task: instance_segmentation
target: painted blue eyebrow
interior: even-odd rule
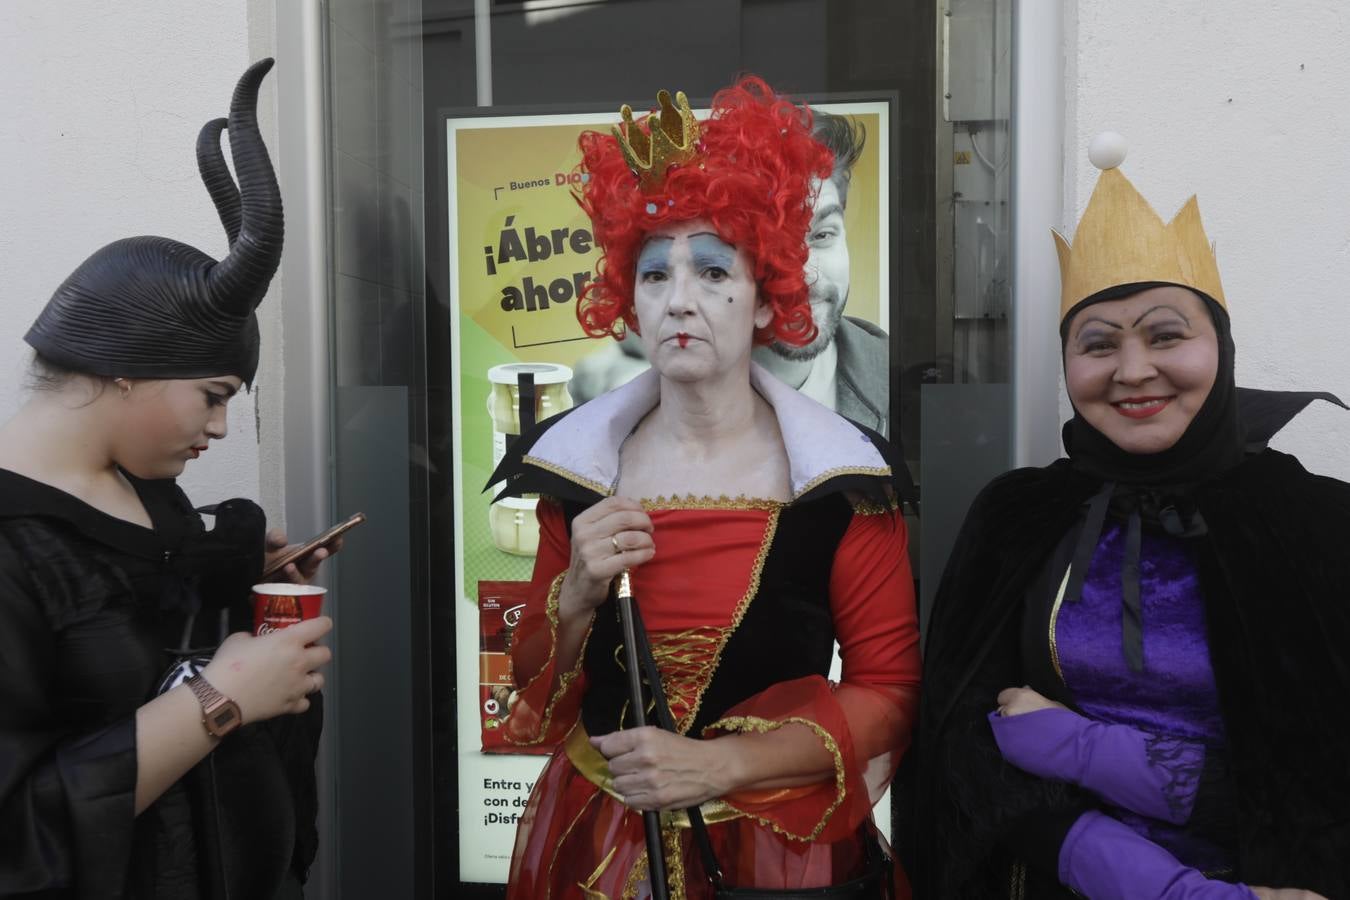
[[[735,263],[736,249],[713,234],[698,233],[689,238],[690,250],[697,269],[701,270],[708,267],[715,266],[730,271]]]
[[[666,237],[657,237],[649,240],[645,243],[640,253],[637,265],[638,271],[648,271],[668,268],[670,255],[674,239]]]

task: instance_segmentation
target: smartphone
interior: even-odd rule
[[[305,557],[319,548],[331,543],[352,528],[367,520],[364,513],[358,512],[346,520],[331,527],[308,541],[295,547],[273,561],[263,572],[262,581],[267,582],[288,565]]]

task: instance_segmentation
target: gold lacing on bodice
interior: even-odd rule
[[[699,626],[679,631],[653,631],[648,634],[653,657],[662,675],[662,683],[679,733],[686,733],[696,717],[704,694],[715,672],[728,639],[740,624],[759,589],[762,572],[777,529],[781,508],[773,508],[768,515],[760,545],[752,563],[745,591],[734,608],[731,620],[726,626]],[[622,649],[616,648],[616,661]]]
[[[710,678],[720,649],[732,632],[732,627],[701,626],[677,632],[655,633],[650,636],[651,648],[672,713],[679,731],[684,734],[692,723],[698,697]]]

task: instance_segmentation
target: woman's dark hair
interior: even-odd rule
[[[112,382],[112,378],[83,372],[50,360],[39,353],[34,352],[26,377],[26,384],[29,390],[36,392],[55,392],[63,389],[74,379],[80,377],[87,378],[98,386],[96,397]]]

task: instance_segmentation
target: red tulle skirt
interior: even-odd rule
[[[507,900],[543,900],[547,898],[578,898],[612,900],[650,897],[643,813],[628,808],[577,771],[561,746],[550,760],[535,787],[519,824],[507,892]],[[739,887],[774,888],[822,887],[859,877],[866,865],[860,836],[832,843],[794,840],[751,818],[742,816],[709,825],[710,837],[727,884]],[[687,825],[675,824],[671,815],[664,815],[662,832],[671,897],[703,900],[714,895]],[[882,897],[908,898],[908,890],[897,867],[897,885],[887,885]]]

